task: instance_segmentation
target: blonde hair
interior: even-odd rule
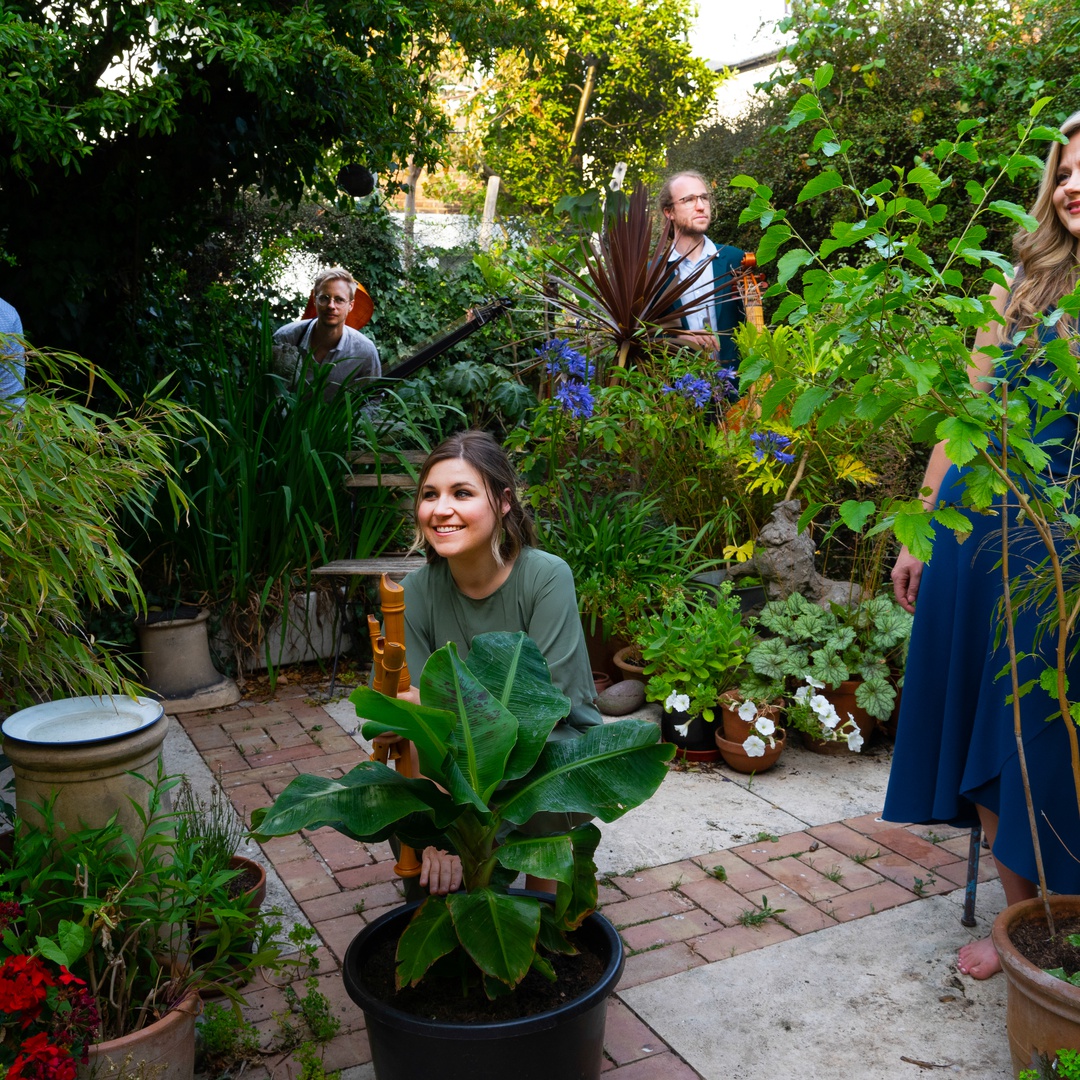
[[[1019,266],[1005,311],[1006,322],[1011,329],[1027,329],[1035,324],[1040,313],[1053,306],[1076,287],[1080,269],[1077,259],[1077,240],[1065,227],[1058,216],[1052,200],[1058,184],[1057,176],[1063,144],[1055,142],[1049,147],[1039,191],[1030,212],[1037,220],[1037,229],[1030,233],[1022,229],[1014,236],[1014,250]],[[1069,139],[1080,130],[1080,110],[1066,119],[1059,130]],[[1075,320],[1065,316],[1062,320],[1062,330],[1075,332]]]
[[[329,281],[338,280],[345,282],[348,288],[350,300],[354,299],[357,284],[350,272],[341,267],[332,267],[322,271],[316,278],[313,287],[313,293],[317,294],[322,287]]]

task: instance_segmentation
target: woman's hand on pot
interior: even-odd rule
[[[920,586],[924,563],[911,555],[907,548],[903,547],[891,572],[891,578],[896,600],[906,612],[913,613]]]
[[[420,887],[426,887],[431,895],[444,895],[458,890],[462,882],[462,868],[460,858],[433,846],[424,849],[422,856],[422,865],[419,881]]]

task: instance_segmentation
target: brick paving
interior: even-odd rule
[[[622,990],[958,888],[965,881],[968,832],[943,826],[896,826],[870,814],[779,836],[763,834],[752,842],[624,876],[605,877],[600,884],[601,909],[619,930],[627,950]],[[402,901],[388,844],[359,845],[326,828],[304,836],[278,839],[264,845],[264,852],[320,936],[320,983],[343,1027],[323,1053],[326,1069],[347,1069],[371,1060],[361,1012],[347,999],[339,973],[344,948],[359,929]],[[274,698],[177,718],[247,822],[252,809],[270,804],[293,777],[305,771],[336,778],[364,759],[364,753],[321,708],[306,699],[303,685],[280,686]],[[615,994],[609,1004],[604,1067],[605,1080],[693,1080],[699,1076]],[[249,987],[247,1015],[268,1035],[286,1003],[279,987]],[[286,1054],[245,1073],[252,1080],[293,1080],[300,1067]],[[980,881],[994,876],[991,859],[980,862]]]

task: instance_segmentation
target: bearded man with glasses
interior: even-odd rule
[[[303,354],[310,354],[311,360],[307,370],[309,382],[317,365],[332,365],[323,392],[327,401],[345,384],[380,377],[382,370],[378,352],[373,342],[346,321],[357,300],[357,283],[348,271],[340,267],[333,267],[318,274],[313,287],[315,316],[284,325],[274,335],[274,371],[290,380],[295,380]],[[371,304],[366,292],[362,292],[366,315],[370,318]],[[366,317],[358,325],[366,323]]]
[[[742,302],[732,285],[732,271],[742,262],[744,251],[729,245],[717,246],[706,234],[712,218],[711,196],[708,183],[700,173],[689,171],[674,174],[664,182],[658,197],[659,210],[671,225],[674,241],[669,257],[674,272],[681,280],[690,277],[700,269],[700,275],[675,304],[676,309],[685,309],[680,321],[684,332],[674,335],[673,341],[713,354],[723,366],[736,366],[738,357],[732,336],[735,328],[746,319]]]

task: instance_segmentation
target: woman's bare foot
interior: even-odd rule
[[[1002,970],[999,956],[990,937],[986,937],[963,946],[958,953],[957,968],[960,973],[982,981]]]

